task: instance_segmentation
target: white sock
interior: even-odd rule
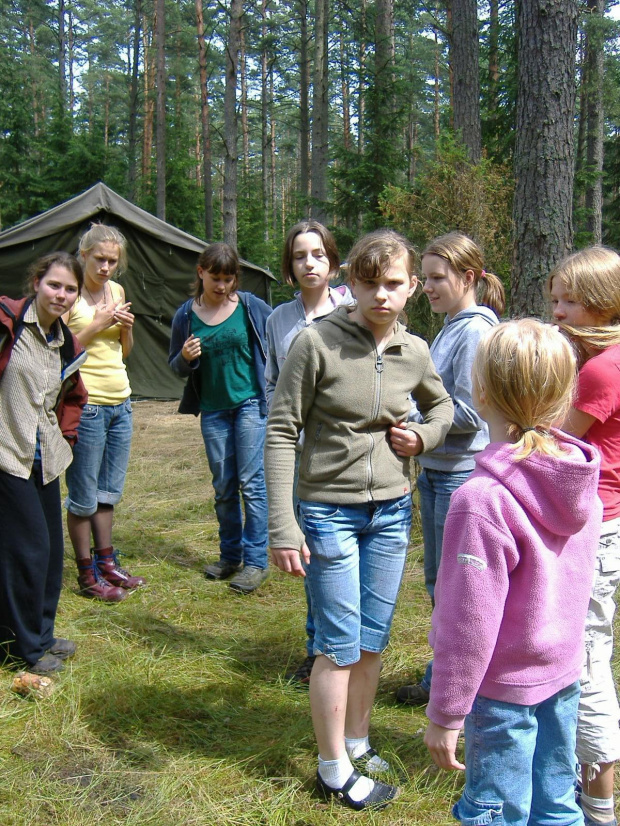
[[[580,805],[585,815],[587,815],[588,819],[594,822],[603,824],[614,820],[614,802],[613,798],[606,799],[594,798],[582,792],[580,799]]]
[[[323,781],[332,789],[340,789],[347,782],[353,771],[353,767],[347,754],[338,760],[327,761],[323,760],[319,754],[319,764],[318,771]],[[374,787],[374,781],[369,778],[362,775],[348,792],[349,796],[356,802],[365,799],[370,793]]]
[[[346,750],[350,758],[354,759],[360,757],[368,751],[371,747],[369,741],[369,736],[362,738],[345,738],[345,744]],[[372,774],[375,773],[390,772],[390,765],[378,755],[374,755],[367,760],[366,766],[365,770]]]

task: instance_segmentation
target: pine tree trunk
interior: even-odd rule
[[[586,54],[588,83],[587,104],[587,160],[588,182],[585,195],[586,218],[586,229],[591,235],[591,241],[595,244],[602,244],[602,180],[604,153],[604,110],[603,91],[604,69],[604,34],[602,26],[605,9],[605,0],[588,0],[588,17]]]
[[[240,42],[241,18],[243,14],[243,0],[230,0],[230,16],[229,33],[226,54],[226,77],[224,107],[224,135],[225,151],[223,197],[223,232],[224,242],[237,249],[237,203],[238,143],[236,107],[238,62]]]
[[[300,110],[299,114],[300,144],[300,178],[299,189],[303,201],[304,211],[307,211],[307,201],[309,193],[310,174],[309,165],[309,150],[310,128],[309,103],[310,68],[308,53],[308,39],[307,0],[299,0],[298,4],[300,19],[300,33],[301,37],[300,52]]]
[[[518,90],[515,158],[514,163],[516,183],[513,212],[514,234],[512,312],[519,315],[545,315],[546,309],[543,293],[543,285],[552,267],[569,252],[572,244],[572,202],[574,169],[575,56],[576,52],[578,11],[577,0],[520,0],[517,4],[518,64]]]
[[[204,21],[202,0],[195,0],[198,46],[199,68],[201,99],[202,166],[203,174],[205,225],[205,238],[208,242],[213,239],[213,193],[211,167],[210,117],[207,72],[207,59],[204,32]]]
[[[480,93],[479,78],[479,50],[477,8],[477,0],[452,0],[452,31],[450,55],[453,75],[454,91],[453,98],[454,128],[465,146],[471,161],[477,163],[481,157]]]
[[[128,129],[128,196],[130,201],[134,201],[136,197],[137,163],[137,139],[136,135],[137,129],[138,89],[140,48],[141,16],[141,0],[134,0],[134,37],[132,61],[130,89]]]
[[[329,79],[328,74],[328,44],[329,0],[316,0],[315,41],[315,59],[313,91],[312,132],[311,215],[317,220],[327,224],[326,206],[327,196],[328,138]]]
[[[165,221],[166,209],[166,82],[165,57],[165,5],[164,0],[157,0],[156,11],[157,16],[156,23],[156,54],[157,66],[156,71],[157,75],[156,90],[157,111],[156,128],[156,213],[158,218]]]
[[[269,177],[268,170],[270,150],[270,139],[268,109],[268,66],[267,43],[267,0],[262,0],[261,5],[261,171],[262,193],[263,237],[265,241],[269,242],[269,229],[270,225],[269,218]]]
[[[241,26],[240,37],[240,81],[241,97],[240,102],[243,157],[243,173],[246,178],[249,173],[249,133],[248,110],[247,81],[247,66],[246,51],[245,28]]]

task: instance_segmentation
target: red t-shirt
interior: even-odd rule
[[[620,345],[613,345],[587,361],[579,372],[577,398],[574,405],[576,409],[593,416],[596,420],[589,429],[584,438],[591,444],[598,448],[601,454],[601,468],[598,492],[604,506],[604,522],[620,517]]]

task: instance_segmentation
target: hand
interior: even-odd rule
[[[114,310],[114,319],[121,327],[130,328],[134,325],[135,316],[128,310],[131,305],[131,301],[125,303],[119,303]]]
[[[415,456],[422,452],[423,448],[423,443],[418,434],[411,430],[406,430],[406,422],[401,422],[396,425],[391,427],[389,431],[389,435],[392,447],[398,456],[407,457]]]
[[[305,571],[302,565],[302,559],[305,564],[310,563],[310,552],[305,542],[300,550],[284,548],[280,549],[271,548],[271,555],[273,563],[281,570],[294,576],[306,577]]]
[[[200,357],[201,351],[201,340],[192,334],[185,342],[181,352],[184,359],[188,362],[190,362]]]
[[[424,743],[428,748],[433,760],[438,767],[447,770],[465,770],[465,765],[457,761],[455,755],[459,732],[459,729],[449,729],[438,725],[432,722],[428,724],[424,738]]]
[[[95,305],[95,312],[92,323],[95,327],[91,329],[102,331],[112,326],[116,323],[116,318],[117,306],[112,303],[105,303],[102,305]]]

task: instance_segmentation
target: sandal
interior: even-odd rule
[[[372,790],[366,797],[358,801],[352,799],[348,793],[362,775],[355,769],[347,781],[341,788],[335,789],[327,785],[321,777],[317,770],[316,789],[327,799],[332,796],[344,805],[357,811],[369,808],[377,810],[382,809],[397,797],[400,792],[398,787],[376,781]]]

